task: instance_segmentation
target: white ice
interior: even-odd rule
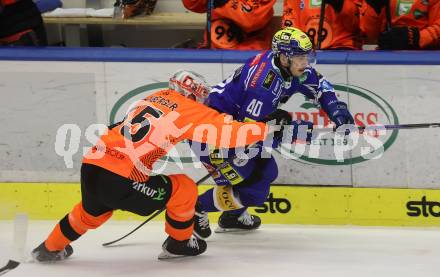
[[[208,250],[200,256],[175,260],[161,261],[157,260],[157,256],[161,251],[161,245],[165,238],[163,223],[159,222],[149,223],[129,237],[112,247],[104,248],[101,243],[115,239],[126,233],[140,223],[136,221],[128,222],[109,221],[99,229],[90,231],[77,241],[73,243],[74,253],[69,259],[59,263],[46,265],[28,262],[5,274],[4,277],[23,276],[59,277],[120,276],[174,276],[203,277],[220,276],[224,277],[239,276],[293,276],[297,277],[318,276],[372,276],[396,277],[409,276],[440,276],[440,229],[406,228],[389,228],[333,226],[264,225],[257,231],[245,234],[213,234],[208,240]],[[27,254],[45,238],[54,225],[56,221],[29,221],[26,249]],[[11,256],[13,245],[13,221],[0,221],[0,268],[4,265]]]

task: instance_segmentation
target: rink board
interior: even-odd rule
[[[201,73],[210,84],[217,84],[224,79],[256,52],[238,51],[219,51],[89,48],[49,48],[38,49],[0,49],[0,79],[2,95],[5,101],[0,101],[0,119],[5,122],[0,135],[0,182],[76,183],[80,181],[80,169],[83,156],[98,139],[98,123],[106,125],[119,121],[124,117],[131,103],[167,86],[168,79],[178,69],[183,68]],[[439,152],[440,127],[408,130],[391,130],[382,135],[365,133],[361,137],[352,132],[350,143],[343,147],[332,132],[313,140],[310,146],[289,151],[277,149],[274,154],[278,167],[278,177],[274,182],[280,184],[291,184],[331,186],[429,189],[440,189]],[[316,69],[331,81],[339,98],[347,103],[358,125],[421,123],[437,122],[440,117],[438,85],[440,81],[440,52],[396,51],[326,51],[317,53],[318,62]],[[195,167],[188,144],[181,142],[167,155],[173,159],[166,166],[164,175],[182,171],[195,180],[202,178],[207,172]],[[328,118],[315,106],[307,102],[301,94],[297,94],[281,107],[292,113],[294,117],[313,121],[315,126],[329,126]]]
[[[440,190],[416,189],[394,189],[366,188],[295,186],[272,185],[269,197],[262,207],[251,208],[251,212],[260,216],[264,223],[283,224],[317,224],[346,225],[395,226],[440,226]],[[0,219],[12,219],[17,213],[27,213],[31,219],[58,219],[65,215],[80,198],[80,184],[69,183],[0,183],[1,190],[0,199]],[[113,219],[122,220],[140,220],[144,218],[128,213],[119,211],[114,214]],[[214,213],[210,215],[210,221],[217,222],[218,213]],[[200,193],[206,190],[212,186],[206,185],[199,188]],[[163,216],[158,218],[163,221]]]

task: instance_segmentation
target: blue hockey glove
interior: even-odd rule
[[[337,128],[342,125],[347,124],[354,124],[354,120],[350,112],[349,112],[347,104],[344,102],[338,101],[331,104],[327,106],[328,114],[329,118],[336,124],[336,128]]]

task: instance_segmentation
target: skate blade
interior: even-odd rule
[[[198,233],[194,232],[193,231],[193,235],[197,238],[201,240],[205,240],[211,236],[211,234],[207,235],[209,236],[204,237],[199,235]]]
[[[258,229],[249,229],[231,228],[226,228],[218,227],[213,231],[216,233],[245,233],[252,232]]]
[[[191,257],[190,256],[184,255],[179,255],[173,254],[167,251],[168,250],[163,250],[162,253],[159,254],[158,257],[159,260],[164,260],[175,259],[187,257]]]

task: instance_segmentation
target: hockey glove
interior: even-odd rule
[[[374,9],[378,16],[381,12],[382,8],[386,6],[386,5],[389,0],[366,0],[367,3]]]
[[[410,50],[419,49],[419,42],[420,36],[418,28],[414,27],[408,27],[394,27],[389,31],[384,32],[380,34],[379,38],[378,43],[380,49],[389,50]]]
[[[281,109],[278,109],[273,112],[265,117],[262,121],[262,122],[266,122],[271,124],[269,125],[281,125],[281,126],[280,130],[274,132],[274,139],[279,140],[281,140],[283,133],[284,128],[282,128],[286,125],[290,125],[292,121],[291,115],[286,111]]]
[[[345,124],[354,124],[354,120],[351,114],[348,109],[347,104],[344,102],[338,101],[333,103],[328,106],[328,115],[331,120],[335,123],[336,127],[337,128]]]

